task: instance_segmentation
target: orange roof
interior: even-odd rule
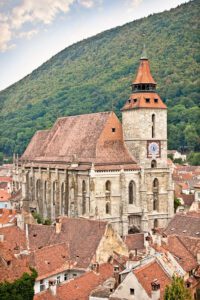
[[[7,201],[11,198],[11,194],[5,190],[0,190],[0,202]]]
[[[1,209],[0,210],[0,224],[14,223],[16,218],[16,211],[12,209],[8,209],[5,208]]]
[[[149,84],[156,84],[156,83],[153,78],[150,71],[150,68],[148,59],[141,59],[137,74],[135,80],[131,83],[136,84],[144,83]]]
[[[12,177],[10,176],[0,176],[0,182],[12,182]]]
[[[171,280],[161,267],[157,262],[158,261],[154,261],[152,262],[133,271],[133,272],[137,278],[140,283],[146,291],[149,296],[151,297],[151,283],[156,279],[159,281],[160,285],[160,289],[161,295],[160,299],[163,299],[164,292],[166,285],[170,284]]]
[[[140,92],[136,93],[133,93],[129,98],[122,109],[122,110],[126,110],[140,108],[149,108],[162,109],[166,109],[167,107],[163,102],[160,97],[156,92]]]

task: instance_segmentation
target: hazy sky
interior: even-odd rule
[[[62,49],[75,42],[96,34],[102,31],[134,20],[150,14],[170,9],[182,3],[189,2],[186,0],[0,0],[0,90],[3,89],[22,78]]]

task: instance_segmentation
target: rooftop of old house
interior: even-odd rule
[[[187,213],[179,213],[174,216],[166,227],[163,232],[168,236],[169,235],[173,235],[188,236],[193,237],[200,238],[200,228],[199,224],[200,216],[200,212],[189,212]]]
[[[0,210],[0,229],[1,231],[1,226],[6,225],[4,224],[13,225],[16,223],[16,210],[12,209],[2,208]]]
[[[144,233],[136,233],[134,234],[130,234],[124,237],[124,241],[127,246],[129,251],[134,250],[143,250],[145,249],[144,240]]]
[[[103,263],[105,264],[100,265],[98,271],[93,271],[87,272],[80,276],[68,282],[57,287],[57,292],[56,296],[52,296],[51,292],[49,290],[41,293],[34,296],[34,300],[43,300],[47,299],[51,300],[55,299],[64,300],[84,300],[89,299],[89,296],[92,291],[106,280],[111,277],[112,277],[113,273],[113,267],[112,265],[108,263]]]
[[[156,280],[158,280],[160,284],[160,295],[161,295],[160,299],[163,299],[164,293],[164,292],[166,285],[170,284],[171,280],[167,274],[155,259],[154,261],[137,268],[138,269],[133,270],[134,275],[136,276],[139,282],[145,290],[149,296],[150,298],[151,296],[151,292],[152,288],[151,287],[151,283]]]

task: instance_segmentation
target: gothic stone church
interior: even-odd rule
[[[53,220],[58,216],[65,215],[72,217],[80,217],[105,220],[111,222],[114,228],[122,235],[137,231],[147,231],[155,227],[164,227],[173,215],[173,185],[171,172],[167,164],[167,108],[156,91],[156,84],[150,72],[149,62],[145,54],[141,56],[139,68],[135,79],[132,83],[132,93],[122,109],[122,125],[114,112],[104,112],[59,118],[51,129],[36,132],[15,168],[16,173],[21,182],[23,199],[23,206],[27,209],[35,209],[45,218],[49,218]]]

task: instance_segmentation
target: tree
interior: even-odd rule
[[[37,272],[33,269],[31,269],[32,273],[29,275],[28,273],[24,273],[21,278],[18,279],[13,282],[4,282],[0,283],[0,299],[3,300],[24,300],[24,299],[28,300],[32,300],[34,296],[34,288],[35,280],[37,276]]]
[[[176,198],[174,198],[174,211],[175,213],[179,205],[180,207],[181,203],[180,199]]]
[[[4,164],[3,163],[3,156],[4,156],[2,152],[0,152],[0,165]]]
[[[172,281],[171,285],[170,285],[165,288],[164,299],[165,300],[192,300],[192,296],[190,290],[186,288],[184,282],[183,278],[174,276],[172,279]]]

